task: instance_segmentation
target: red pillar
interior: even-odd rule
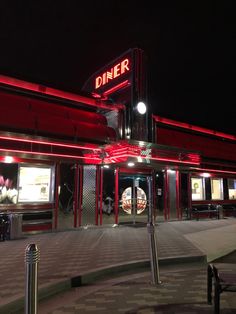
[[[168,173],[167,169],[165,169],[164,182],[164,216],[165,220],[168,220],[170,218],[169,207],[169,182]]]
[[[78,163],[76,163],[75,168],[75,176],[74,193],[74,200],[73,204],[74,218],[74,228],[78,227],[77,226],[78,207],[78,202],[79,204],[78,200],[79,188],[79,167]]]
[[[78,226],[81,226],[82,216],[82,208],[83,192],[83,166],[79,166],[79,191],[78,195],[79,193],[78,204]]]
[[[180,219],[181,219],[180,204],[180,181],[179,172],[180,171],[176,170],[176,204],[177,218]]]
[[[191,208],[192,206],[192,195],[191,180],[191,173],[189,173],[188,176],[188,208]]]
[[[152,172],[152,199],[153,210],[154,216],[154,223],[155,223],[157,215],[157,202],[156,197],[157,193],[156,192],[156,172],[154,169]]]
[[[115,204],[114,208],[115,212],[115,224],[118,224],[118,220],[119,208],[119,170],[118,166],[115,170]]]
[[[100,191],[99,196],[100,196],[99,200],[100,200],[99,206],[100,216],[100,225],[102,225],[102,218],[103,214],[102,210],[103,204],[103,168],[100,168]]]
[[[59,193],[60,177],[60,163],[56,163],[56,170],[55,187],[55,200],[54,217],[54,229],[57,229],[58,225],[58,221],[59,205]]]

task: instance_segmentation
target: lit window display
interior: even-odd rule
[[[205,198],[204,187],[204,183],[203,178],[193,178],[195,177],[191,178],[191,182],[192,196],[192,200],[204,200]]]
[[[236,179],[228,179],[228,185],[229,199],[236,199]]]
[[[51,167],[41,167],[19,166],[19,189],[18,202],[47,202],[51,201],[52,197],[51,187],[52,169]]]
[[[223,183],[222,179],[216,178],[211,178],[211,199],[214,200],[222,200],[223,198]]]
[[[16,164],[10,164],[0,163],[0,204],[16,204],[17,202],[18,191],[17,190],[17,177],[18,165]]]
[[[126,213],[131,214],[132,214],[133,197],[132,196],[132,189],[131,187],[127,187],[122,194],[122,208]],[[136,213],[139,214],[140,214],[145,210],[147,203],[146,193],[139,187],[137,187],[137,208]]]

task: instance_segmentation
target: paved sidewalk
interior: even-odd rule
[[[157,285],[152,285],[150,281],[150,272],[143,272],[134,274],[130,274],[109,280],[97,282],[85,287],[74,288],[69,291],[39,303],[38,314],[70,314],[79,313],[88,314],[97,313],[102,314],[107,313],[111,314],[115,313],[132,314],[164,313],[169,314],[199,314],[214,313],[213,305],[207,304],[207,295],[206,291],[207,283],[206,266],[179,265],[178,267],[161,267],[160,275],[161,283]],[[221,314],[232,313],[236,313],[236,302],[235,293],[222,293],[220,302]]]
[[[130,285],[142,290],[140,279],[147,290],[151,289],[150,282],[149,260],[150,260],[149,244],[147,227],[122,226],[114,227],[101,227],[81,228],[77,230],[61,232],[55,232],[29,236],[23,239],[0,242],[0,313],[11,314],[24,305],[25,268],[24,259],[26,246],[30,243],[34,243],[38,245],[40,251],[39,274],[39,297],[41,298],[70,288],[72,278],[76,281],[84,278],[92,280],[99,274],[105,274],[112,266],[114,271],[110,273],[111,280],[115,280],[114,272],[118,272],[122,269],[143,268],[143,277],[137,277],[137,287],[132,278],[131,282],[124,280],[126,289],[131,292]],[[168,265],[176,267],[183,262],[194,264],[198,263],[199,275],[198,281],[204,284],[205,272],[205,257],[209,261],[214,257],[219,257],[232,251],[236,248],[236,219],[223,219],[222,220],[180,221],[159,223],[156,227],[157,243],[161,274],[163,269]],[[162,283],[169,282],[172,287],[171,280],[181,272],[182,277],[178,282],[184,282],[186,273],[186,267],[181,271],[172,269],[170,276],[166,273]],[[88,313],[83,310],[72,309],[72,311],[59,310],[54,313]],[[126,307],[125,311],[109,312],[110,313],[154,313],[156,312],[128,312]],[[152,287],[154,294],[158,296],[157,287]],[[158,289],[162,289],[165,285],[161,285]],[[130,311],[136,308],[131,306]],[[104,309],[99,313],[105,313]],[[225,239],[222,244],[221,238]],[[134,276],[139,274],[129,274]],[[177,287],[182,290],[182,286]],[[93,275],[89,277],[92,271]]]

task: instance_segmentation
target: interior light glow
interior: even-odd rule
[[[108,169],[109,167],[109,165],[104,165],[103,167]]]
[[[202,176],[207,178],[208,177],[212,176],[211,175],[210,173],[203,173]]]
[[[129,162],[128,165],[129,167],[133,167],[135,165],[134,162]]]
[[[146,104],[143,102],[139,102],[137,105],[137,111],[141,114],[145,114],[146,112]]]
[[[5,156],[4,161],[6,163],[12,163],[14,160],[15,159],[11,156]]]

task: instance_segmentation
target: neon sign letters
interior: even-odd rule
[[[122,61],[118,63],[114,66],[108,71],[105,72],[101,75],[96,77],[95,82],[95,89],[97,89],[105,85],[114,79],[130,71],[130,60],[126,58]]]

